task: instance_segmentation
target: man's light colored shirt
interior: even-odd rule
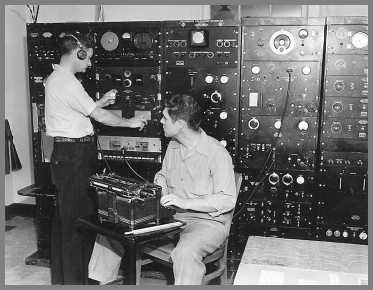
[[[209,136],[201,129],[200,138],[195,146],[189,151],[185,151],[185,147],[175,140],[171,140],[169,144],[162,165],[162,169],[155,175],[155,183],[161,185],[163,189],[162,194],[174,194],[184,198],[199,198],[202,202],[206,203],[217,210],[210,213],[191,211],[176,214],[175,218],[191,217],[204,219],[215,220],[225,224],[230,223],[232,210],[234,209],[237,197],[236,195],[234,171],[231,157],[222,144],[215,139]]]
[[[87,93],[82,85],[72,72],[69,71],[55,63],[53,72],[47,79],[45,86],[45,112],[46,134],[50,136],[58,136],[74,138],[79,138],[88,135],[92,135],[94,131],[89,116],[96,107],[95,103]]]

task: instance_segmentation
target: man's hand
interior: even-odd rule
[[[167,194],[168,193],[167,186],[167,182],[164,176],[160,175],[158,175],[156,174],[154,179],[154,183],[162,187],[162,196]]]
[[[128,119],[129,123],[129,127],[132,128],[139,128],[140,132],[142,130],[147,123],[147,121],[145,117],[140,115],[141,116],[136,116],[132,118]]]
[[[97,106],[101,107],[102,108],[115,103],[116,99],[117,90],[115,89],[113,89],[107,92],[96,102]]]
[[[187,209],[188,207],[188,199],[182,198],[176,195],[172,194],[170,194],[162,196],[160,201],[162,206],[166,207],[170,206],[174,206],[178,207],[182,209]]]

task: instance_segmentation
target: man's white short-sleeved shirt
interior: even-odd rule
[[[45,84],[45,112],[46,134],[50,136],[58,136],[74,138],[79,138],[88,135],[92,135],[94,132],[89,116],[96,107],[95,103],[87,93],[82,85],[72,72],[68,71],[58,64],[54,64],[54,70],[48,78]]]

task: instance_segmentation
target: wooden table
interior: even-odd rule
[[[143,244],[164,238],[165,234],[169,234],[180,230],[180,228],[175,228],[154,233],[154,232],[138,235],[125,235],[124,233],[130,230],[129,228],[122,224],[114,224],[109,222],[105,222],[101,223],[98,219],[96,215],[90,216],[77,219],[76,225],[81,229],[85,231],[88,231],[107,236],[107,237],[115,239],[121,242],[125,249],[125,263],[127,263],[128,267],[127,279],[126,284],[132,285],[136,285],[136,257]],[[173,222],[175,220],[168,220],[167,223]],[[85,278],[86,282],[88,282],[88,277]],[[164,222],[160,224],[166,223]]]
[[[249,236],[237,273],[234,280],[234,285],[368,285],[368,246],[364,245],[319,241],[288,239],[269,237]]]

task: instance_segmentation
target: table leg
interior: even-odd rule
[[[127,284],[130,285],[136,285],[136,243],[134,240],[124,245],[127,249],[127,253],[126,254],[128,263]]]

